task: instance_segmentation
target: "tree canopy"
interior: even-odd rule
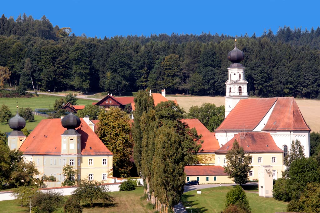
[[[250,158],[249,154],[246,154],[243,149],[235,139],[233,146],[231,150],[229,150],[226,156],[227,162],[227,166],[224,166],[224,170],[229,176],[229,177],[234,179],[234,182],[241,185],[247,183],[249,171],[251,170],[252,166],[250,166]]]

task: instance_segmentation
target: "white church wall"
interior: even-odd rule
[[[238,132],[216,132],[215,135],[217,140],[218,140],[220,147],[225,144],[234,137],[235,134],[238,134]]]
[[[272,113],[275,106],[275,102],[274,104],[265,116],[260,122],[257,126],[253,131],[260,132],[261,132],[263,128],[264,128],[268,121]]]

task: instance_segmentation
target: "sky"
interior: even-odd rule
[[[195,0],[191,1],[187,0],[163,0],[159,1],[155,0],[112,0],[23,0],[1,0],[0,5],[0,15],[4,14],[7,18],[12,17],[16,20],[18,16],[25,14],[31,16],[35,19],[40,19],[44,14],[54,26],[65,27],[70,27],[72,31],[75,35],[80,36],[84,34],[88,37],[109,38],[116,36],[141,35],[148,36],[155,34],[192,34],[199,35],[203,33],[220,34],[235,36],[239,36],[247,34],[251,37],[254,33],[258,36],[262,36],[263,32],[271,29],[275,35],[279,27],[301,28],[304,31],[312,28],[316,29],[320,24],[319,12],[320,0],[244,0],[240,1],[230,0]]]

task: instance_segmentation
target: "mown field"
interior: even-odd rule
[[[313,132],[320,132],[320,100],[300,99],[295,99],[302,113],[305,120]],[[225,105],[224,104],[225,98],[223,97],[198,96],[197,96],[168,96],[167,99],[172,100],[177,100],[177,102],[184,110],[188,112],[191,106],[200,106],[204,103],[213,103],[217,106]]]
[[[183,202],[185,207],[191,207],[186,209],[188,212],[197,213],[209,212],[212,213],[219,213],[223,211],[225,207],[226,200],[226,196],[227,192],[231,190],[232,186],[227,187],[220,187],[204,189],[201,190],[201,194],[199,194],[195,191],[190,191],[183,194]],[[286,212],[287,203],[276,200],[272,198],[266,198],[258,196],[257,191],[246,191],[246,193],[252,213],[267,213],[282,212]]]
[[[104,208],[102,207],[84,208],[83,211],[85,213],[118,213],[122,212],[139,213],[153,213],[154,211],[151,206],[149,206],[146,200],[140,199],[143,194],[143,187],[139,187],[133,191],[113,192],[109,193],[115,198],[115,204],[116,205]],[[24,213],[29,212],[29,208],[20,206],[17,200],[13,200],[9,201],[0,201],[0,212],[5,213]],[[63,213],[63,207],[54,212],[57,213]]]
[[[30,98],[0,98],[0,106],[4,105],[3,104],[7,105],[10,109],[13,115],[15,115],[17,110],[16,106],[19,106],[19,108],[25,108],[29,107],[34,110],[34,109],[39,108],[44,108],[53,109],[54,104],[56,99],[60,99],[62,97],[56,96],[39,95],[37,98],[37,96]],[[35,121],[33,122],[27,122],[26,127],[29,131],[30,130],[34,129],[37,124],[43,119],[45,119],[44,117],[40,116],[35,116]],[[11,130],[8,124],[4,123],[0,123],[0,132],[10,132]],[[78,99],[77,104],[80,105],[91,105],[91,103],[96,101],[83,99]]]

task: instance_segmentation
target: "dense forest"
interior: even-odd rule
[[[168,93],[181,93],[197,95],[225,95],[225,82],[227,78],[227,69],[231,63],[227,60],[227,55],[234,47],[234,38],[226,35],[211,34],[191,35],[163,34],[146,36],[120,36],[109,38],[88,38],[84,35],[75,37],[70,28],[53,27],[50,21],[44,16],[39,20],[35,20],[30,16],[24,14],[16,19],[6,18],[3,14],[0,20],[0,67],[9,68],[10,78],[4,82],[11,87],[15,86],[26,89],[36,89],[46,91],[78,90],[85,93],[105,91],[117,95],[126,95],[132,92],[149,87],[155,92],[165,88]],[[248,87],[249,94],[262,97],[281,96],[289,96],[311,98],[320,98],[320,60],[319,56],[320,42],[320,28],[310,30],[292,29],[288,27],[282,27],[275,34],[270,30],[260,37],[244,35],[238,37],[237,47],[245,53],[245,59],[241,62],[246,68],[246,78],[249,82]]]

